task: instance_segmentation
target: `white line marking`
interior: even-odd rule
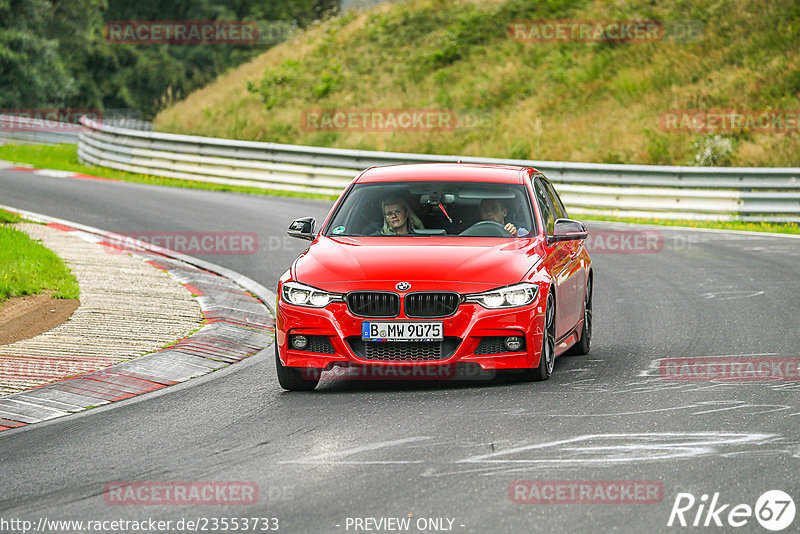
[[[744,408],[772,408],[764,410],[751,412],[749,415],[759,415],[761,414],[779,411],[788,410],[792,408],[791,406],[780,405],[752,404],[743,404],[745,403],[735,406],[731,406],[708,410],[704,411],[694,412],[690,415],[703,415],[711,413]]]
[[[777,436],[769,434],[752,434],[707,432],[703,433],[608,434],[585,435],[573,438],[523,446],[499,452],[468,457],[454,463],[547,464],[608,464],[686,458],[711,454],[717,452],[718,447],[748,444],[762,444]],[[542,458],[539,452],[535,458],[512,459],[500,457],[520,453],[545,450],[549,448],[554,449],[555,456],[550,458]],[[607,442],[601,445],[587,444],[597,441]]]
[[[35,171],[34,170],[34,174],[39,175],[52,177],[59,178],[69,178],[74,177],[75,173],[71,171],[67,171],[48,169],[43,169]]]
[[[762,290],[740,290],[735,291],[718,291],[701,294],[700,297],[703,297],[707,299],[724,300],[730,300],[753,297],[762,295],[766,292]]]

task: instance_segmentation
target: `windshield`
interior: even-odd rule
[[[401,236],[503,237],[507,238],[532,236],[536,233],[526,189],[521,185],[497,183],[449,182],[405,182],[356,184],[340,206],[323,234],[327,236]]]

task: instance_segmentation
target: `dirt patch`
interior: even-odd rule
[[[0,306],[0,345],[6,345],[18,341],[34,337],[51,329],[67,321],[79,305],[79,300],[55,299],[46,294],[10,298]]]

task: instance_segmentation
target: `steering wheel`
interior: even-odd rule
[[[510,237],[509,232],[505,230],[504,225],[501,224],[495,221],[479,221],[460,233],[459,236],[497,237]]]

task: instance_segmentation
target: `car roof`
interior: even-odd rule
[[[358,183],[368,183],[410,181],[465,181],[521,184],[532,169],[523,167],[504,165],[452,163],[427,163],[425,164],[414,164],[394,165],[369,168],[361,174],[357,180]]]

